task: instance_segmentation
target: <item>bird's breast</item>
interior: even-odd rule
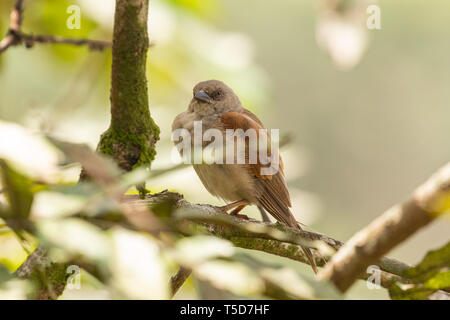
[[[256,202],[256,197],[253,179],[249,174],[244,165],[230,164],[199,164],[193,166],[200,179],[207,190],[213,195],[226,201],[232,201],[247,200],[252,203]]]

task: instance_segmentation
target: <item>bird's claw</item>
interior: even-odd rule
[[[233,204],[229,205],[231,204],[220,207],[217,207],[219,210],[226,214],[228,214],[232,216],[246,220],[249,220],[249,217],[245,215],[239,213],[245,206],[246,205],[242,205],[234,208]],[[229,213],[227,212],[232,209],[234,209]]]
[[[248,220],[249,220],[249,217],[246,215],[235,213],[234,215],[232,211],[230,214],[230,215],[241,219]]]

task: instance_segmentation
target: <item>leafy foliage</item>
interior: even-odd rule
[[[84,298],[95,297],[149,299],[166,299],[170,297],[170,277],[180,265],[191,268],[195,279],[206,282],[218,289],[232,294],[237,297],[265,297],[291,299],[335,298],[340,296],[330,286],[302,275],[287,266],[268,264],[236,250],[230,242],[202,234],[201,229],[180,232],[172,221],[174,207],[160,204],[153,207],[162,221],[152,227],[161,228],[158,232],[148,231],[155,220],[137,222],[128,214],[140,208],[120,201],[121,194],[133,185],[148,178],[148,171],[140,169],[124,174],[109,160],[97,155],[87,147],[50,139],[55,147],[50,152],[61,153],[60,164],[56,164],[56,179],[52,182],[40,182],[39,188],[33,187],[38,181],[11,167],[1,160],[2,184],[5,188],[4,212],[11,212],[6,221],[20,231],[23,226],[16,221],[26,221],[32,236],[47,253],[48,262],[34,270],[29,277],[29,286],[23,288],[23,297],[54,298],[65,288],[61,298],[71,298],[82,294]],[[72,165],[79,160],[85,168],[99,168],[91,181],[74,185],[58,182],[68,164]],[[66,286],[71,265],[80,268],[82,275],[81,292]],[[3,271],[0,284],[5,287],[11,281],[17,281],[7,271]],[[22,128],[19,134],[25,136],[31,134]],[[140,216],[153,214],[143,211]],[[22,239],[21,243],[25,246],[28,240]],[[3,154],[10,159],[14,156]]]
[[[117,298],[162,299],[170,297],[169,286],[170,275],[175,273],[179,265],[192,267],[194,281],[204,281],[221,291],[231,293],[236,297],[300,299],[342,298],[328,283],[321,283],[299,273],[283,261],[276,264],[269,264],[237,250],[229,242],[202,234],[200,229],[187,234],[176,229],[141,230],[125,219],[130,208],[123,204],[117,196],[139,183],[150,177],[148,171],[142,167],[124,175],[106,159],[97,159],[89,148],[47,139],[10,123],[0,122],[0,137],[9,137],[0,143],[0,219],[2,236],[1,245],[11,242],[23,247],[21,253],[2,255],[0,259],[0,298],[55,297],[55,290],[62,290],[68,280],[68,267],[80,267],[81,288],[76,290],[66,286],[61,298]],[[181,106],[191,94],[189,83],[214,76],[231,83],[241,94],[245,105],[263,105],[269,92],[266,75],[254,62],[253,45],[245,35],[235,32],[221,32],[210,21],[221,8],[218,0],[156,0],[152,3],[151,40],[154,44],[148,63],[152,81],[152,112],[161,117],[162,127],[167,128],[176,110],[171,106]],[[84,131],[97,131],[84,126],[85,122],[104,125],[90,108],[106,111],[110,58],[108,53],[89,56],[70,46],[47,46],[36,53],[37,59],[23,59],[23,52],[17,55],[0,56],[0,67],[4,67],[6,61],[25,66],[6,73],[2,101],[13,101],[10,108],[1,110],[2,115],[15,115],[20,121],[27,122],[24,116],[29,112],[22,107],[29,104],[17,99],[26,92],[37,107],[29,116],[33,119],[31,126],[83,141]],[[71,37],[110,39],[113,16],[107,8],[113,7],[114,0],[103,0],[100,7],[90,0],[66,1],[39,0],[28,2],[23,31]],[[428,254],[422,263],[406,272],[404,276],[411,284],[395,284],[390,291],[392,299],[426,299],[432,293],[449,287],[449,259],[448,246]],[[20,280],[2,266],[14,271],[23,261],[24,252],[30,253],[38,242],[46,251],[51,264],[34,272],[29,280]],[[363,21],[359,15],[351,27],[356,30],[351,57],[350,68],[358,63],[367,45]],[[101,175],[96,181],[77,184],[67,176],[78,176],[79,161],[95,165]],[[83,65],[68,91],[53,103],[48,100],[59,88],[54,86],[63,82],[82,58],[92,62]],[[352,1],[340,1],[341,5],[329,16],[320,21],[327,31],[344,21],[343,12],[352,10]],[[337,64],[342,64],[341,56],[335,54],[342,42],[337,32],[326,32],[321,36],[326,50]],[[79,31],[66,29],[67,7],[73,2],[82,6],[82,27]],[[157,218],[158,228],[169,226],[173,208],[170,202],[151,208]],[[0,2],[0,34],[5,32],[12,0]],[[100,98],[90,103],[85,101],[99,76],[103,80]],[[16,73],[23,81],[21,86],[8,87]],[[76,106],[83,104],[82,121],[76,121]],[[22,70],[29,69],[40,77],[26,77]]]
[[[392,299],[412,300],[421,299],[427,299],[431,295],[438,290],[450,290],[450,242],[440,249],[429,251],[418,265],[409,269],[404,272],[404,277],[410,280],[410,284],[395,284],[388,290]]]
[[[9,210],[3,213],[2,218],[12,218],[20,220],[28,218],[33,198],[33,194],[31,190],[31,183],[29,179],[20,173],[9,167],[4,160],[0,160],[1,179],[5,194],[10,206]]]

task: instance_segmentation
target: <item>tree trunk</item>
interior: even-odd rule
[[[159,138],[159,128],[150,116],[146,72],[146,62],[149,40],[147,31],[148,11],[148,0],[116,0],[112,55],[112,76],[110,101],[111,99],[111,123],[107,131],[102,134],[97,150],[101,153],[111,157],[115,160],[119,167],[128,172],[138,166],[145,166],[149,167],[156,154],[155,145]]]

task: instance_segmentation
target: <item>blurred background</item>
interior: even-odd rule
[[[296,217],[311,229],[344,241],[392,205],[403,200],[423,181],[450,158],[450,2],[443,0],[426,1],[414,0],[381,1],[252,0],[150,0],[149,32],[152,45],[148,57],[148,71],[151,114],[162,130],[152,170],[173,167],[170,128],[174,117],[187,108],[195,84],[202,80],[219,79],[231,86],[247,107],[258,115],[268,128],[280,128],[281,135],[288,134],[294,139],[282,152]],[[0,56],[0,121],[13,122],[37,132],[44,132],[68,141],[86,143],[95,148],[100,135],[109,125],[109,86],[111,58],[110,51],[92,52],[85,48],[62,45],[36,45],[31,49],[13,47]],[[113,0],[36,0],[27,1],[23,28],[25,32],[97,39],[111,39],[114,8]],[[429,249],[441,246],[450,234],[450,220],[443,217],[395,249],[389,255],[411,264],[418,262]],[[222,204],[208,194],[190,167],[147,180],[147,187],[153,192],[169,189],[184,194],[187,200],[196,203]],[[3,232],[0,236],[0,261],[13,269],[25,258],[14,238]],[[362,281],[349,291],[348,298],[388,298],[385,290],[369,290]],[[381,30],[369,30],[366,26],[367,6],[376,3],[381,9]],[[66,27],[67,7],[75,3],[81,7],[81,30],[70,30]],[[0,30],[3,37],[8,27],[9,16],[14,0],[2,0],[0,4]],[[292,261],[255,252],[260,259],[277,260],[304,272],[309,272],[308,268]],[[196,298],[190,282],[177,297]],[[79,168],[73,167],[64,178],[68,181],[77,181]],[[258,218],[255,208],[249,208],[244,213]],[[0,144],[9,138],[3,135]]]

